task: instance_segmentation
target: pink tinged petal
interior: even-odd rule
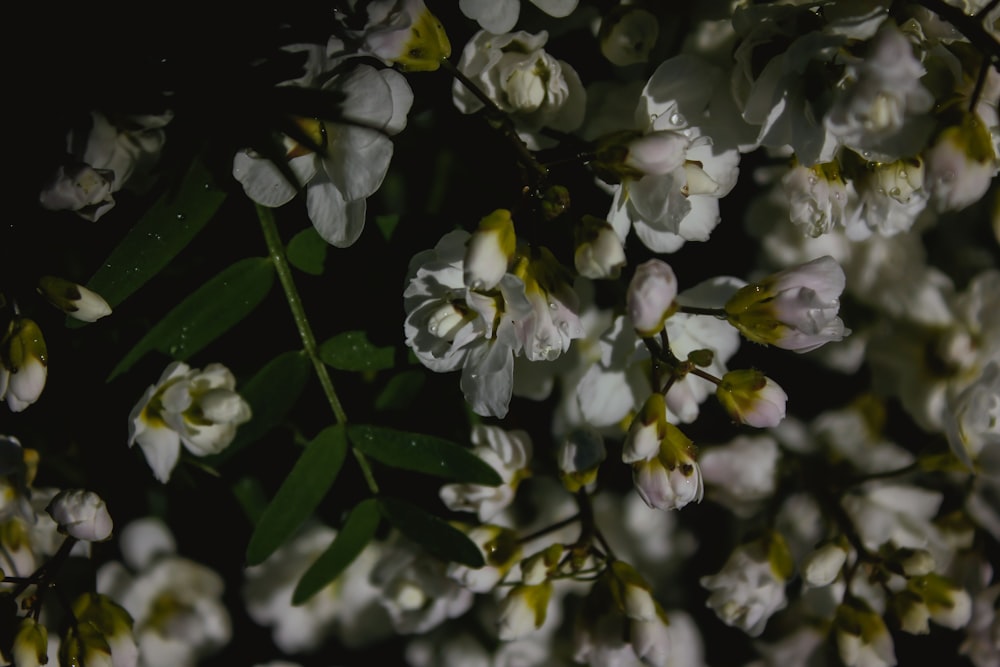
[[[234,156],[233,177],[240,182],[249,198],[260,205],[270,207],[278,207],[290,201],[298,191],[296,184],[292,184],[271,161],[261,157],[252,156],[245,151],[240,151]],[[298,186],[306,185],[317,173],[317,161],[315,155],[310,154],[294,158],[288,161],[288,165],[299,181]]]
[[[345,202],[342,192],[330,182],[311,184],[307,190],[307,208],[309,216],[316,230],[324,240],[337,247],[350,247],[359,237],[364,228],[366,213],[366,200],[362,198],[354,201]]]

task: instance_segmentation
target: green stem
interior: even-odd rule
[[[319,356],[316,341],[297,289],[271,209],[260,205],[255,205],[269,254],[283,289],[306,354],[311,361],[323,391],[331,407],[337,422],[344,425],[348,424],[348,419],[333,385],[328,369]],[[373,494],[377,494],[379,490],[369,465],[364,455],[358,450],[352,447],[352,452],[360,467],[369,489]]]

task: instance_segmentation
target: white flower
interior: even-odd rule
[[[235,390],[235,379],[231,372],[220,364],[211,364],[203,370],[192,369],[182,362],[173,362],[166,369],[156,384],[149,387],[130,414],[129,423],[130,428],[129,445],[139,444],[157,480],[166,483],[179,459],[181,444],[197,457],[215,454],[226,448],[233,440],[238,426],[251,418],[250,406]]]
[[[60,532],[76,539],[90,541],[104,541],[111,537],[113,523],[104,501],[96,493],[79,489],[60,491],[45,509],[59,526]]]
[[[113,195],[127,185],[141,191],[146,187],[149,175],[159,158],[166,137],[164,129],[174,115],[169,111],[159,115],[137,115],[121,117],[117,126],[101,113],[95,111],[90,113],[90,127],[85,129],[86,137],[82,137],[83,132],[71,131],[67,137],[67,150],[73,161],[59,168],[40,196],[42,206],[51,210],[72,210],[85,219],[95,221],[109,211],[115,204]]]
[[[926,163],[925,184],[938,211],[961,210],[981,199],[989,188],[991,181],[1000,168],[1000,160],[990,135],[989,129],[981,116],[975,113],[968,112],[961,115],[956,123],[941,130],[924,153]]]
[[[332,59],[339,60],[362,54],[370,54],[388,64],[394,64],[404,71],[434,71],[440,66],[440,62],[451,55],[451,46],[441,23],[428,9],[423,0],[382,0],[366,1],[350,0],[347,4],[348,11],[338,11],[335,16],[341,21],[341,30],[331,37],[326,50]],[[340,33],[349,38],[352,43],[349,48],[340,37]]]
[[[258,624],[271,627],[272,640],[283,651],[290,654],[315,651],[332,635],[349,647],[360,647],[382,638],[389,632],[387,614],[378,602],[379,590],[370,583],[368,577],[380,555],[379,543],[371,542],[337,578],[302,604],[292,605],[293,591],[303,574],[331,543],[336,536],[336,530],[311,523],[261,564],[247,569],[243,594],[249,616]]]
[[[512,318],[501,315],[509,310],[525,314],[531,309],[523,293],[523,283],[513,275],[505,274],[499,285],[500,297],[483,294],[467,288],[464,279],[463,260],[470,235],[461,229],[445,235],[432,250],[419,253],[411,259],[408,283],[403,295],[407,316],[404,322],[405,341],[423,365],[436,372],[447,372],[463,368],[461,386],[467,400],[477,414],[501,416],[506,414],[513,387],[513,355],[522,346],[515,333]]]
[[[297,193],[297,185],[306,184],[307,213],[318,233],[329,243],[338,247],[349,247],[359,238],[365,223],[367,198],[379,189],[386,173],[393,153],[391,136],[405,129],[406,116],[412,103],[412,92],[402,75],[390,69],[377,70],[367,65],[359,65],[345,73],[332,75],[322,84],[324,89],[344,96],[338,108],[338,121],[302,119],[299,124],[324,150],[320,155],[288,139],[288,166],[300,183],[290,183],[272,162],[251,151],[239,151],[234,158],[233,175],[242,185],[248,197],[262,206],[277,207],[289,202]]]
[[[498,636],[501,641],[512,641],[523,637],[541,627],[545,620],[549,603],[552,596],[552,583],[547,581],[536,585],[514,585],[501,602],[498,611]]]
[[[521,480],[530,473],[529,468],[532,456],[532,442],[527,432],[519,430],[507,431],[496,426],[477,424],[473,427],[471,439],[474,446],[472,453],[491,466],[500,475],[502,483],[496,487],[464,483],[442,485],[440,492],[441,499],[448,508],[455,511],[469,511],[477,513],[480,522],[488,522],[513,501],[516,490]]]
[[[148,540],[157,545],[166,545],[172,542],[167,527],[153,519],[130,524],[122,530],[123,557],[138,570],[131,574],[120,562],[110,562],[99,568],[97,580],[98,591],[118,602],[132,617],[141,663],[145,667],[191,667],[229,642],[232,633],[230,616],[221,601],[224,586],[222,577],[205,566],[182,557],[159,550],[153,553],[145,549],[133,554],[126,546],[143,544]],[[144,563],[142,558],[152,558]]]
[[[830,256],[825,256],[802,265],[784,270],[741,289],[726,303],[725,308],[729,320],[744,336],[753,341],[772,345],[802,353],[816,349],[828,342],[841,340],[850,333],[838,316],[839,298],[846,284],[844,272],[838,263]]]
[[[706,604],[712,608],[723,622],[742,629],[751,636],[760,636],[771,614],[786,606],[785,583],[790,573],[790,559],[783,539],[778,533],[772,533],[770,537],[739,546],[732,553],[720,572],[714,575],[700,578],[701,585],[712,592]]]
[[[540,128],[547,127],[567,133],[577,129],[584,120],[586,93],[575,70],[566,62],[554,59],[543,49],[549,34],[544,31],[534,35],[524,32],[497,34],[481,31],[473,36],[465,47],[458,68],[468,77],[504,112],[510,114],[522,140],[533,150],[541,147]],[[482,102],[459,82],[455,81],[452,89],[454,102],[462,113],[474,113],[483,107]]]

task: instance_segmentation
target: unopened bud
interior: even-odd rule
[[[516,248],[516,236],[510,210],[498,209],[480,221],[478,230],[470,236],[467,246],[464,261],[464,282],[469,288],[477,290],[491,290],[500,282],[507,270]]]
[[[499,605],[498,635],[501,640],[508,641],[523,637],[541,626],[544,622],[547,615],[547,609],[552,591],[552,584],[547,581],[536,586],[520,585],[514,586]]]
[[[716,395],[720,403],[734,421],[759,428],[775,427],[785,418],[787,395],[781,387],[761,372],[753,369],[743,369],[727,372],[717,388]]]
[[[606,221],[587,214],[576,227],[576,248],[574,256],[575,268],[580,275],[592,279],[600,279],[617,278],[621,269],[626,263],[626,257],[622,243],[612,226]]]
[[[111,536],[113,523],[104,501],[96,493],[79,489],[60,491],[45,508],[57,524],[60,532],[76,539],[88,541],[105,541]]]
[[[47,348],[39,328],[33,320],[18,316],[11,322],[7,332],[0,344],[0,398],[6,397],[7,404],[12,411],[19,412],[38,400],[46,383],[47,373]]]
[[[100,295],[78,284],[52,276],[44,276],[40,279],[38,290],[40,294],[54,306],[76,319],[86,322],[93,322],[108,315],[112,312],[110,307]]]
[[[646,134],[638,131],[622,131],[613,133],[600,138],[597,143],[595,158],[590,165],[601,179],[615,184],[623,179],[639,179],[648,174],[663,175],[670,173],[684,165],[690,141],[688,137],[681,133],[668,130],[662,130]]]
[[[627,311],[629,319],[636,330],[642,337],[656,336],[663,328],[667,319],[676,309],[675,301],[678,287],[676,277],[671,267],[661,260],[653,259],[638,266],[629,285],[627,295]]]
[[[26,617],[21,620],[12,648],[13,660],[15,665],[26,667],[39,667],[48,663],[47,647],[48,643],[48,637],[47,628],[37,622],[34,618]]]
[[[591,427],[583,427],[572,430],[561,443],[557,455],[560,472],[560,477],[563,483],[572,494],[595,480],[600,466],[606,457],[606,450],[602,435]]]
[[[836,544],[829,543],[817,549],[807,556],[802,566],[803,579],[808,586],[815,587],[824,587],[834,582],[838,576],[846,560],[847,554],[843,548]]]

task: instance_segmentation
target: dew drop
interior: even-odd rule
[[[548,301],[548,306],[551,310],[555,310],[559,307],[558,306],[554,301],[550,301],[549,303]]]
[[[177,215],[176,213],[176,218],[178,221],[182,221],[186,219],[186,217],[184,214],[180,213],[178,213]]]
[[[478,280],[473,280],[469,286],[470,289],[475,290],[483,290],[484,284],[482,280],[476,279]]]
[[[684,124],[686,120],[684,116],[678,112],[674,112],[669,118],[670,123],[674,125],[680,125]]]
[[[889,190],[889,195],[893,197],[897,197],[901,194],[901,190],[897,187],[893,187],[893,188]]]

